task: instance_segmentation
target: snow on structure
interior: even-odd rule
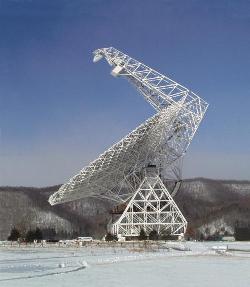
[[[72,178],[50,197],[49,201],[52,205],[87,197],[94,197],[111,200],[117,203],[124,203],[128,204],[126,209],[128,213],[130,206],[134,206],[135,202],[131,203],[131,197],[135,199],[143,183],[147,182],[150,187],[149,200],[154,193],[154,187],[143,173],[144,168],[150,165],[155,165],[159,173],[154,178],[162,188],[163,184],[159,176],[160,175],[166,178],[167,171],[173,171],[177,162],[182,158],[186,151],[206,111],[208,104],[194,93],[181,85],[121,52],[111,47],[94,51],[94,63],[104,58],[112,68],[111,75],[125,77],[144,97],[154,108],[158,112],[142,124],[116,144],[110,148]],[[129,225],[128,220],[129,214],[123,214],[121,219],[115,223],[120,225],[111,229],[116,233],[121,231],[123,235],[138,235],[142,224],[148,231],[155,229],[161,232],[165,230],[171,230],[171,234],[178,234],[184,232],[187,224],[185,219],[174,202],[169,192],[165,189],[162,189],[162,197],[168,198],[169,204],[178,214],[178,221],[170,210],[168,215],[163,215],[163,210],[156,208],[153,217],[144,209],[144,217],[138,218],[137,227],[134,227],[134,223]],[[155,221],[161,214],[165,220]],[[161,196],[157,194],[155,198],[160,202]],[[125,222],[127,224],[124,230],[120,226]],[[148,202],[145,206],[155,206]],[[173,195],[177,193],[177,188],[175,188]],[[181,228],[176,222],[183,224]],[[158,226],[161,221],[161,227]]]

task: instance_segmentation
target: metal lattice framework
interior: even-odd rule
[[[206,111],[208,104],[195,94],[186,88],[165,76],[121,52],[111,47],[100,49],[94,51],[94,63],[103,58],[111,65],[112,69],[111,74],[116,77],[118,76],[126,78],[144,97],[156,110],[156,114],[147,120],[125,137],[115,144],[72,178],[48,199],[52,205],[87,197],[94,197],[112,200],[118,203],[125,202],[137,191],[143,179],[142,171],[145,166],[152,164],[156,165],[162,174],[173,166],[185,153]]]
[[[172,235],[180,235],[185,233],[187,226],[187,222],[183,215],[176,204],[159,176],[160,175],[154,174],[146,173],[137,191],[135,192],[124,211],[117,221],[110,225],[110,229],[111,233],[130,237],[138,235],[142,228],[147,235],[154,230],[159,234]]]

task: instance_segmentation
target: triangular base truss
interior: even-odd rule
[[[185,233],[187,226],[187,222],[183,215],[176,204],[159,176],[157,175],[152,176],[146,175],[142,181],[138,189],[132,197],[123,213],[117,221],[111,225],[111,233],[128,237],[137,236],[140,234],[140,230],[143,228],[147,235],[154,230],[159,234],[180,235]]]

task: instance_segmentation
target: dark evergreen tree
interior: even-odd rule
[[[149,239],[152,240],[158,240],[159,238],[159,236],[156,230],[152,230],[149,234]]]
[[[235,227],[235,239],[238,241],[249,241],[250,239],[250,228],[248,227]]]
[[[106,237],[105,238],[106,241],[117,241],[118,240],[117,236],[110,234],[112,233],[107,233]]]
[[[160,234],[160,239],[163,240],[172,240],[173,238],[171,235],[170,231],[167,230],[163,232]]]
[[[138,237],[139,240],[146,240],[147,238],[147,236],[145,230],[142,228],[140,231],[140,233]]]
[[[44,239],[49,240],[53,240],[55,239],[57,235],[55,229],[53,228],[44,228],[46,229],[42,229],[43,240]]]
[[[42,231],[38,228],[35,229],[37,230],[30,230],[26,233],[25,240],[27,242],[33,242],[34,240],[41,241],[43,238]]]
[[[29,230],[28,230],[25,237],[25,241],[28,242],[32,242],[36,239],[35,236],[35,231]]]
[[[204,241],[205,239],[205,237],[203,233],[201,233],[199,237],[200,242],[201,241]]]
[[[8,240],[11,241],[17,241],[18,239],[19,237],[20,239],[20,233],[14,226],[14,229],[13,227],[9,236],[8,235]]]
[[[43,235],[41,230],[38,228],[37,227],[34,233],[34,236],[36,240],[41,241],[43,239]]]

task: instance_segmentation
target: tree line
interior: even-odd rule
[[[19,240],[27,242],[34,242],[34,240],[40,241],[43,240],[43,236],[42,232],[40,228],[36,228],[35,230],[28,230],[24,236],[22,236],[20,232],[17,228],[13,227],[11,231],[9,236],[8,237],[8,241],[17,241]]]
[[[69,232],[63,230],[57,231],[53,228],[43,228],[43,229],[36,227],[38,228],[31,229],[25,230],[27,229],[20,229],[14,226],[11,230],[9,235],[7,239],[9,241],[31,242],[35,240],[40,241],[44,239],[48,241],[55,242],[59,240],[60,239],[70,239],[75,238],[79,236],[78,232],[73,232],[69,233]]]

